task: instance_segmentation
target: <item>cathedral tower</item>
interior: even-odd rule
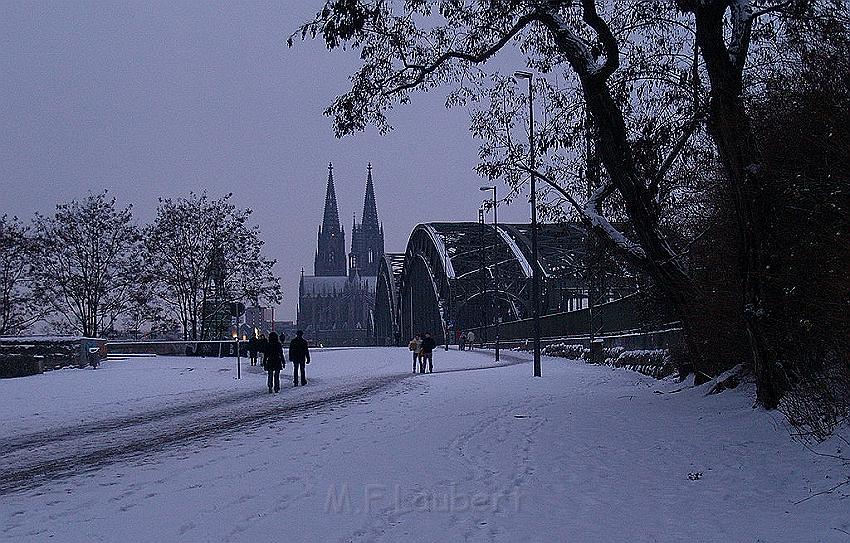
[[[372,168],[370,163],[367,167],[367,176],[365,196],[361,223],[353,225],[351,251],[352,261],[356,266],[361,276],[377,276],[380,261],[384,253],[384,235],[382,225],[379,223],[372,175]]]
[[[346,276],[345,239],[344,230],[341,228],[333,178],[333,167],[330,163],[328,167],[329,172],[324,210],[323,221],[318,233],[318,248],[315,256],[314,269],[314,276]]]

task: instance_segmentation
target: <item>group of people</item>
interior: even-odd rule
[[[476,339],[474,332],[470,330],[471,331],[465,332],[461,332],[458,338],[459,350],[474,350],[475,339]]]
[[[262,361],[264,358],[268,343],[267,337],[262,332],[259,336],[253,335],[247,340],[247,349],[249,354],[250,364],[252,366],[262,365]],[[285,336],[279,340],[281,341],[285,340]]]
[[[260,337],[253,337],[248,340],[248,349],[251,366],[258,365],[258,357],[262,357],[259,362],[268,374],[268,393],[276,393],[280,392],[280,371],[286,367],[286,359],[283,350],[284,335],[281,339],[276,332],[271,332],[267,339],[261,333]],[[294,368],[293,375],[294,386],[307,384],[305,365],[310,363],[310,355],[307,341],[303,337],[303,330],[298,330],[289,345],[288,357]]]
[[[436,341],[429,332],[423,335],[418,334],[410,340],[408,347],[413,355],[413,372],[426,373],[426,364],[428,373],[433,373],[433,352],[436,346]],[[476,338],[475,333],[471,330],[467,332],[461,332],[457,337],[459,350],[473,350]]]
[[[413,372],[416,373],[418,368],[420,373],[426,373],[426,362],[429,373],[433,373],[433,352],[436,346],[436,342],[430,333],[425,333],[424,337],[418,333],[410,342],[408,346],[413,355]]]
[[[283,345],[286,335],[280,336],[275,332],[271,332],[267,339],[264,334],[250,338],[247,343],[251,366],[261,365],[268,374],[268,393],[276,393],[280,392],[280,373],[286,366],[287,358],[284,354]],[[436,341],[430,332],[423,334],[418,334],[409,342],[408,346],[413,356],[413,373],[433,373],[433,353],[436,347]],[[305,371],[305,365],[310,363],[310,354],[307,341],[303,337],[303,331],[299,329],[289,345],[288,358],[294,367],[293,374],[293,386],[306,385],[307,381]],[[473,332],[461,332],[458,338],[459,350],[474,349],[475,336]]]

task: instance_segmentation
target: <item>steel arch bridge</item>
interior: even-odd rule
[[[541,278],[540,314],[579,309],[587,305],[586,270],[587,241],[585,229],[575,224],[546,224],[538,226],[538,260],[532,261],[530,224],[484,224],[476,222],[434,222],[417,225],[411,234],[404,254],[387,255],[379,271],[376,299],[376,331],[378,339],[391,337],[396,330],[407,339],[417,333],[431,332],[439,341],[444,341],[450,330],[461,330],[490,326],[498,319],[507,322],[532,316],[531,298],[533,267],[538,267]],[[612,288],[612,298],[624,294]]]

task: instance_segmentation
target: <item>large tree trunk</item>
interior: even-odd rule
[[[679,366],[682,373],[693,372],[697,383],[704,382],[710,378],[705,372],[714,365],[710,359],[711,353],[705,346],[705,325],[700,306],[701,300],[697,286],[678,260],[677,255],[661,233],[658,223],[658,209],[643,179],[636,174],[638,170],[633,157],[621,111],[604,82],[583,81],[585,100],[595,125],[600,143],[598,147],[601,159],[609,176],[623,198],[632,227],[646,255],[642,268],[650,276],[672,306],[682,322],[689,360]]]
[[[696,11],[697,42],[701,50],[711,84],[710,114],[708,120],[708,130],[716,145],[728,179],[728,195],[734,207],[739,233],[739,280],[745,321],[757,386],[757,399],[766,408],[776,408],[786,387],[769,346],[766,321],[767,313],[765,305],[767,292],[766,273],[769,264],[766,243],[768,228],[768,211],[765,206],[764,188],[767,183],[742,96],[742,60],[731,56],[725,44],[723,33],[723,6],[710,6]]]
[[[636,255],[625,249],[604,233],[600,237],[637,267],[650,276],[656,285],[671,304],[683,323],[692,369],[700,381],[706,378],[705,369],[714,365],[705,363],[712,353],[703,347],[704,333],[696,316],[700,314],[698,288],[659,228],[659,208],[644,176],[640,173],[627,132],[622,109],[615,101],[608,86],[608,78],[619,65],[619,52],[615,37],[606,24],[596,13],[593,1],[583,3],[583,18],[597,33],[605,48],[605,64],[601,67],[588,63],[588,56],[559,18],[553,14],[541,14],[539,19],[552,33],[559,47],[569,60],[580,80],[586,105],[595,126],[600,157],[612,184],[622,196],[629,219],[643,254]]]

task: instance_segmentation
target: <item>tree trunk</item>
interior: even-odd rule
[[[757,384],[757,399],[766,408],[771,409],[777,406],[786,386],[777,368],[766,331],[766,272],[769,264],[765,237],[768,231],[768,211],[765,207],[765,180],[758,150],[744,105],[742,93],[742,61],[731,57],[723,36],[723,9],[714,6],[696,11],[697,41],[705,61],[712,89],[708,130],[716,145],[728,179],[728,194],[734,206],[739,234],[739,281],[753,370]]]
[[[694,372],[697,383],[704,382],[710,378],[705,372],[715,365],[710,361],[711,352],[705,348],[704,321],[699,320],[701,299],[696,285],[677,260],[677,255],[662,236],[658,227],[656,206],[643,180],[637,176],[637,168],[632,157],[622,114],[604,83],[583,82],[586,103],[594,121],[601,144],[599,148],[602,161],[610,178],[622,195],[631,224],[647,257],[642,267],[669,301],[682,322],[689,362],[681,365],[682,373]]]

